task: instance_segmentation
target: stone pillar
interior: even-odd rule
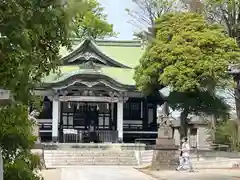
[[[118,102],[117,105],[117,125],[118,137],[119,141],[121,141],[122,143],[123,137],[123,102]]]
[[[159,122],[158,137],[156,140],[156,144],[153,156],[151,168],[153,170],[172,170],[176,168],[177,166],[178,160],[177,147],[175,144],[175,142],[172,136],[172,129],[169,124],[169,118],[166,116],[162,116],[164,117],[159,117]]]
[[[53,97],[52,110],[52,140],[53,142],[57,142],[58,140],[58,124],[60,116],[59,117],[60,112],[59,114],[60,108],[60,101],[58,99],[54,98]]]
[[[174,128],[174,137],[173,138],[175,142],[175,145],[180,146],[181,142],[180,137],[179,128],[175,127]]]

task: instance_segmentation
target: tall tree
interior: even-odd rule
[[[165,13],[171,11],[176,8],[176,0],[132,0],[132,2],[134,6],[130,9],[126,9],[127,12],[132,19],[130,22],[132,24],[138,28],[139,28],[140,32],[136,33],[135,32],[135,36],[141,39],[146,40],[151,37],[154,36],[154,28],[155,20]]]
[[[199,109],[199,104],[193,103],[191,99],[193,99],[201,101],[201,107],[209,107],[209,99],[203,98],[202,93],[208,94],[208,97],[215,101],[217,97],[212,92],[219,83],[229,77],[226,73],[227,66],[231,61],[239,62],[239,55],[238,48],[234,40],[228,37],[219,26],[210,24],[209,25],[201,15],[192,13],[176,13],[164,15],[156,21],[156,27],[157,33],[155,41],[149,44],[144,55],[140,61],[140,65],[136,67],[135,78],[138,89],[146,93],[149,93],[154,90],[165,86],[169,86],[173,92],[180,93],[182,97],[185,96],[184,100],[188,106],[180,109],[182,110],[181,117],[182,128],[181,135],[185,137],[185,133],[186,120],[189,113],[194,113],[201,112]],[[217,110],[215,114],[220,111],[224,112],[227,110],[226,106],[221,106],[221,110]],[[207,108],[202,108],[205,113]],[[173,98],[177,101],[179,99]],[[179,104],[179,102],[174,103]]]
[[[88,0],[90,1],[85,1],[86,9],[83,11],[77,11],[73,19],[73,27],[74,29],[73,34],[74,32],[73,37],[82,38],[91,37],[89,38],[98,39],[103,39],[103,38],[115,36],[116,34],[113,30],[113,25],[108,23],[107,20],[107,16],[104,12],[104,9],[97,0]],[[73,4],[76,2],[72,0],[72,1],[69,2]]]
[[[4,179],[11,180],[16,180],[20,179],[29,180],[37,180],[42,178],[36,172],[41,166],[39,158],[30,152],[36,138],[31,134],[33,123],[28,120],[27,108],[30,101],[35,99],[32,92],[37,86],[41,85],[41,79],[52,71],[58,71],[58,65],[61,64],[59,52],[61,46],[65,46],[71,48],[71,36],[76,29],[74,29],[73,19],[82,19],[78,15],[84,13],[88,15],[92,9],[92,13],[97,16],[96,9],[93,7],[89,9],[85,1],[72,2],[67,1],[64,7],[60,0],[41,1],[37,0],[9,0],[5,1],[0,1],[0,33],[1,37],[0,44],[0,88],[10,90],[14,101],[10,104],[0,106],[0,146],[4,161]],[[104,32],[95,31],[95,28],[102,28],[91,24],[89,25],[87,30],[92,36],[95,32],[99,36],[104,36]],[[86,34],[79,34],[78,37],[84,36]],[[92,15],[92,18],[99,18]],[[84,26],[78,27],[83,28]]]
[[[240,45],[240,34],[239,30],[240,20],[240,2],[237,0],[229,0],[231,1],[225,0],[211,0],[203,2],[205,3],[205,7],[207,7],[206,12],[205,11],[207,18],[209,15],[214,18],[212,19],[218,22],[220,18],[222,24],[223,24],[227,31],[230,37],[235,38],[237,41],[239,47]]]
[[[0,132],[0,145],[3,156],[4,164],[4,179],[13,180],[20,179],[37,180],[42,178],[37,175],[35,170],[39,169],[40,165],[39,158],[31,154],[30,150],[34,143],[35,137],[31,134],[32,124],[27,117],[27,107],[28,103],[32,98],[32,90],[41,83],[41,78],[52,70],[56,70],[59,63],[59,50],[60,46],[65,46],[70,47],[69,34],[69,30],[71,19],[68,13],[70,7],[64,8],[55,1],[21,0],[0,1],[0,32],[1,36],[0,47],[0,60],[1,64],[0,69],[1,76],[0,81],[0,87],[4,89],[10,90],[15,102],[10,105],[1,105],[0,112],[0,119],[1,123]]]
[[[214,23],[214,21],[222,24],[225,28],[228,33],[229,36],[237,40],[238,47],[240,47],[240,28],[239,30],[240,24],[240,1],[238,0],[229,0],[231,1],[225,0],[206,0],[208,1],[204,1],[205,9],[205,16],[209,19],[211,19]],[[235,95],[236,113],[239,120],[240,118],[240,104],[239,100],[240,98],[240,94],[239,90],[235,87]],[[240,131],[240,125],[239,127],[239,133]]]

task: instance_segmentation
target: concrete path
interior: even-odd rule
[[[114,166],[116,167],[111,166],[107,167],[93,166],[92,167],[88,166],[89,167],[70,168],[66,168],[62,169],[61,178],[61,180],[97,180],[95,179],[104,180],[153,180],[153,178],[130,167],[120,167]]]
[[[76,167],[62,168],[58,170],[52,170],[51,169],[49,173],[47,169],[43,174],[45,180],[97,180],[148,180],[154,180],[154,178],[136,170],[134,168],[130,167],[109,166],[103,166],[105,167],[99,166],[82,166],[80,167]],[[55,171],[55,175],[54,176],[54,171]]]
[[[187,180],[191,179],[196,180],[240,180],[240,170],[218,170],[220,169],[212,170],[198,170],[192,173],[188,172],[164,171],[160,171],[152,172],[146,171],[143,173],[131,167],[105,166],[83,166],[79,167],[73,167],[57,169],[43,171],[44,180],[102,180]]]
[[[147,172],[147,174],[151,174],[155,179],[160,180],[187,180],[191,179],[198,180],[240,180],[240,170],[223,170],[217,169],[213,170],[197,170],[194,172],[184,172],[169,171]]]

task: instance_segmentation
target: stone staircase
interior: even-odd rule
[[[135,153],[133,150],[128,150],[112,149],[101,150],[103,149],[88,149],[90,150],[82,149],[59,149],[55,150],[44,150],[44,159],[46,167],[47,168],[53,168],[71,166],[92,165],[113,165],[130,166],[138,165]]]

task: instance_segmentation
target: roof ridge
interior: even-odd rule
[[[142,41],[138,40],[96,40],[94,41],[97,45],[108,46],[117,46],[132,47],[141,47],[142,45]]]
[[[94,40],[90,39],[85,39],[88,40],[89,40],[93,42],[97,45],[104,46],[116,46],[133,47],[142,47],[143,45],[142,41],[140,40],[104,40],[98,39]],[[73,44],[77,44],[83,42],[85,41],[83,40],[78,38],[74,38],[71,40],[75,43]]]

